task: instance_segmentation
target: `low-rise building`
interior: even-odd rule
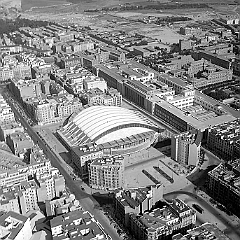
[[[222,163],[220,164],[211,171],[208,174],[206,182],[208,193],[211,197],[217,201],[222,204],[233,213],[240,217],[240,167],[239,169],[240,164],[240,160],[238,159],[228,163]]]
[[[46,200],[45,204],[46,208],[46,212],[47,216],[55,216],[74,211],[82,207],[79,205],[79,201],[75,199],[75,195],[74,194],[70,194],[64,193],[63,195],[59,197],[52,200]]]
[[[1,94],[0,97],[0,121],[1,125],[4,124],[10,123],[14,121],[15,121],[15,117],[13,112],[11,108],[7,102],[5,100]]]
[[[26,107],[29,113],[37,122],[40,125],[56,123],[63,121],[72,114],[80,111],[81,107],[82,109],[82,104],[80,100],[68,94],[69,95],[61,96],[48,96],[45,98],[38,98],[38,97],[25,100],[24,104]]]
[[[103,93],[104,92],[107,90],[107,85],[106,81],[103,80],[103,78],[95,77],[88,77],[83,80],[83,84],[84,90],[88,91],[89,90],[96,88],[100,89]]]
[[[239,130],[240,119],[236,119],[236,120],[230,122],[215,126],[211,127],[208,132],[207,145],[209,149],[225,160],[232,160],[240,157],[240,128]]]
[[[0,127],[0,139],[1,141],[5,141],[6,140],[6,136],[16,132],[24,132],[24,130],[23,126],[19,123],[15,121],[10,122],[12,123],[1,124]]]
[[[41,159],[39,159],[38,163],[37,161],[32,164],[28,165],[22,161],[23,160],[13,155],[8,153],[5,151],[0,150],[1,153],[0,158],[1,162],[0,181],[0,186],[11,186],[15,184],[21,183],[23,181],[29,181],[27,180],[32,178],[37,174],[39,174],[46,171],[49,171],[50,168],[52,168],[50,161],[48,160],[41,161]]]
[[[99,224],[93,217],[89,212],[85,211],[79,209],[79,210],[74,211],[58,216],[57,216],[51,220],[50,221],[51,228],[53,239],[54,240],[60,240],[64,238],[65,238],[66,234],[72,238],[75,239],[79,239],[86,240],[90,239],[103,240],[107,240],[108,238],[103,229]]]
[[[7,212],[9,211],[13,211],[13,212],[21,214],[20,213],[20,206],[19,202],[18,195],[16,195],[16,192],[11,189],[5,187],[1,187],[0,190],[0,210],[3,210]]]
[[[28,134],[24,132],[15,132],[6,136],[6,142],[10,148],[14,155],[18,156],[22,158],[23,158],[24,153],[28,150],[32,148],[34,144],[32,140]]]
[[[96,105],[115,106],[121,106],[122,104],[122,96],[116,89],[112,89],[106,90],[108,91],[104,93],[104,92],[98,89],[91,89],[91,90],[85,93],[81,98],[85,104],[92,105]]]
[[[172,202],[161,208],[157,208],[149,212],[143,213],[142,215],[138,215],[134,213],[131,213],[129,219],[129,223],[128,227],[133,234],[137,239],[145,240],[149,239],[156,240],[170,239],[174,235],[179,232],[185,232],[190,229],[195,225],[196,221],[196,212],[193,210],[185,203],[179,199],[173,199]]]
[[[91,187],[95,189],[110,190],[114,190],[123,187],[124,182],[124,178],[123,174],[124,170],[124,158],[121,156],[114,156],[112,157],[104,157],[97,159],[90,163],[89,168],[89,183]]]
[[[150,211],[155,204],[160,200],[163,198],[163,186],[161,185],[152,185],[154,186],[149,186],[145,188],[132,189],[124,190],[120,190],[115,194],[114,205],[115,209],[116,217],[121,221],[127,226],[129,226],[129,215],[132,213],[138,214],[142,214],[146,211]]]
[[[180,233],[173,236],[172,240],[180,240],[195,239],[208,240],[213,239],[230,240],[230,238],[225,235],[217,226],[211,223],[205,223],[203,224],[187,231],[187,234],[182,234]]]
[[[1,211],[0,214],[0,223],[1,227],[0,238],[3,239],[22,240],[30,240],[32,236],[32,232],[31,228],[30,219],[20,214],[10,211],[9,212]]]

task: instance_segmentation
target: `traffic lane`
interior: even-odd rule
[[[72,179],[65,170],[64,167],[63,163],[61,163],[59,159],[54,156],[51,149],[49,148],[47,144],[44,143],[33,129],[28,125],[23,117],[19,113],[15,108],[13,105],[16,114],[21,121],[22,125],[27,129],[28,133],[32,138],[34,142],[38,144],[44,151],[49,159],[52,160],[54,159],[56,161],[51,161],[52,165],[57,168],[58,168],[61,173],[64,177],[67,185],[71,191],[72,192],[76,195],[76,197],[79,201],[81,206],[86,210],[93,214],[96,220],[98,220],[103,227],[106,231],[112,238],[113,239],[119,240],[121,239],[117,233],[115,231],[108,221],[108,220],[104,214],[99,212],[100,211],[96,211],[95,207],[95,203],[96,201],[92,196],[88,194],[81,190],[80,186],[76,186],[76,185]],[[92,197],[94,201],[91,199]]]

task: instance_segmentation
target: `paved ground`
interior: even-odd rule
[[[186,179],[185,175],[179,175],[175,173],[168,167],[168,163],[172,161],[172,166],[177,163],[157,150],[153,148],[151,148],[148,155],[144,157],[139,161],[139,158],[136,158],[138,162],[134,162],[126,166],[124,174],[125,183],[125,187],[128,188],[144,187],[153,184],[153,181],[144,174],[141,170],[145,170],[150,173],[153,177],[164,185],[164,193],[168,193],[172,191],[180,190],[182,188],[186,187],[192,184]],[[166,173],[170,177],[174,178],[174,183],[170,183],[166,178],[153,168],[153,166],[158,167]]]

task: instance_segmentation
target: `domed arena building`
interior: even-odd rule
[[[61,138],[65,146],[67,145],[69,149],[76,148],[91,148],[96,150],[102,150],[103,154],[114,155],[122,154],[120,155],[129,154],[147,148],[156,140],[159,134],[159,128],[136,111],[114,106],[91,106],[83,110],[75,116],[69,119],[58,132],[59,137]]]

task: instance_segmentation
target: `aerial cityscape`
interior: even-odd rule
[[[240,240],[240,0],[234,0],[73,0],[0,0],[0,239],[9,240]]]

